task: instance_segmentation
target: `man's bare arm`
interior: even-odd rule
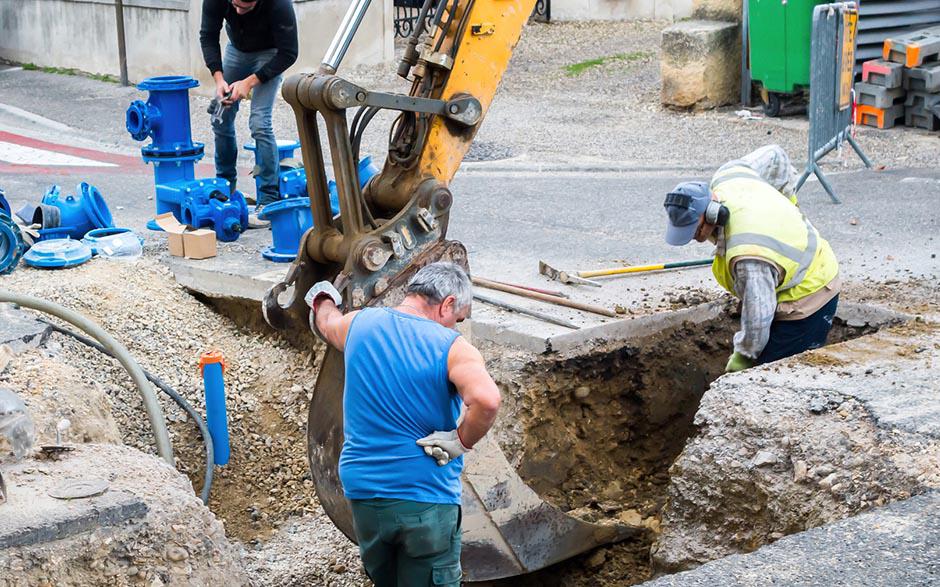
[[[338,308],[332,299],[328,297],[320,297],[314,302],[315,322],[318,330],[330,345],[340,351],[344,351],[346,337],[353,319],[358,311],[351,312],[344,315]]]
[[[483,358],[479,351],[462,337],[457,337],[448,354],[448,379],[453,383],[467,408],[464,418],[457,431],[461,443],[467,448],[471,448],[484,437],[495,421],[501,400],[499,389],[487,371]]]

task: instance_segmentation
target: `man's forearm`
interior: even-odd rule
[[[467,411],[461,424],[458,428],[458,435],[463,445],[467,448],[471,448],[485,436],[492,426],[495,421],[498,412],[498,408],[486,407],[479,405],[472,405],[467,407]]]
[[[337,348],[341,347],[337,337],[337,328],[342,319],[343,314],[332,300],[327,297],[319,299],[315,303],[315,323],[319,331],[329,344]]]
[[[734,335],[734,351],[755,360],[763,350],[769,339],[770,329],[776,308],[776,295],[775,288],[777,280],[777,273],[770,264],[761,261],[746,259],[735,264],[735,289],[741,299],[741,330]]]

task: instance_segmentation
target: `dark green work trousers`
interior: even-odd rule
[[[420,587],[437,586],[456,587],[460,586],[461,515],[460,506],[387,499],[351,500],[354,526],[358,541],[362,560],[367,573],[377,587]]]

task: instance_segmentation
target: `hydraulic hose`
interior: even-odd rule
[[[62,306],[42,299],[5,290],[0,290],[0,302],[7,302],[48,314],[64,320],[88,334],[95,339],[117,359],[129,374],[138,388],[154,434],[157,451],[160,457],[171,466],[175,468],[173,453],[162,409],[141,368],[125,347],[95,323],[80,314]]]
[[[171,387],[162,380],[145,369],[142,369],[147,379],[162,391],[183,409],[196,424],[205,445],[206,459],[206,467],[203,484],[200,496],[204,504],[208,504],[209,496],[213,479],[214,467],[214,447],[212,439],[204,420],[190,403]],[[115,358],[106,348],[91,339],[73,331],[43,319],[39,320],[47,324],[55,331],[67,335],[88,346],[97,350],[110,357]]]

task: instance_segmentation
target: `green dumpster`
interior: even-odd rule
[[[764,112],[769,116],[778,116],[782,101],[797,96],[801,96],[810,83],[811,32],[813,10],[816,5],[826,3],[830,0],[748,0],[748,14],[749,60],[752,80],[760,83]]]

